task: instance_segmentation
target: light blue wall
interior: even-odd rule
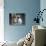
[[[40,21],[40,25],[45,26],[46,28],[46,10],[43,12],[42,18],[43,16],[43,21],[44,22]],[[46,9],[46,4],[46,0],[41,0],[40,3],[40,10],[43,11],[41,10]]]
[[[4,36],[5,40],[10,41],[17,41],[21,38],[25,36],[32,28],[32,22],[34,18],[35,16],[36,18],[36,16],[35,12],[39,11],[37,10],[40,9],[40,0],[4,0],[4,34],[5,38]],[[11,12],[15,13],[13,12],[17,13],[15,12],[24,12],[26,15],[26,25],[22,26],[13,26],[11,25],[10,27],[9,22],[9,13]]]

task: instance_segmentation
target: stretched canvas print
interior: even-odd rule
[[[25,13],[9,13],[9,24],[12,25],[24,25],[25,23]]]

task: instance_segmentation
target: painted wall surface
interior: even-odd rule
[[[43,12],[42,18],[43,16],[43,23],[41,20],[40,25],[46,26],[46,10]],[[44,9],[46,9],[46,4],[46,0],[41,0],[40,3],[40,7],[41,11]]]
[[[34,13],[38,11],[39,11],[40,7],[40,0],[4,0],[4,34],[5,38],[4,36],[5,40],[10,41],[17,41],[21,38],[23,38],[30,30],[31,32],[32,27],[32,23],[34,22],[32,22],[34,18],[34,17],[38,16]],[[25,20],[26,24],[23,26],[13,26],[11,25],[10,27],[9,22],[9,14],[10,12],[14,13],[18,12],[22,13],[20,12],[24,12],[26,15],[26,22]]]

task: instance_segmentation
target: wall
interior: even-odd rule
[[[31,32],[32,26],[32,22],[34,25],[33,21],[34,17],[38,16],[34,13],[37,12],[38,12],[40,8],[40,0],[4,0],[4,39],[8,41],[17,41],[21,38],[25,36],[30,30]],[[13,26],[11,25],[10,27],[9,22],[9,14],[10,12],[14,13],[19,12],[24,12],[26,15],[26,24],[23,26]]]
[[[40,7],[41,11],[44,9],[46,9],[46,0],[41,0],[40,3]],[[41,20],[40,25],[46,26],[46,19],[45,21],[46,17],[46,11],[44,11],[43,14],[43,16],[42,16],[44,20],[43,19],[43,23]]]

